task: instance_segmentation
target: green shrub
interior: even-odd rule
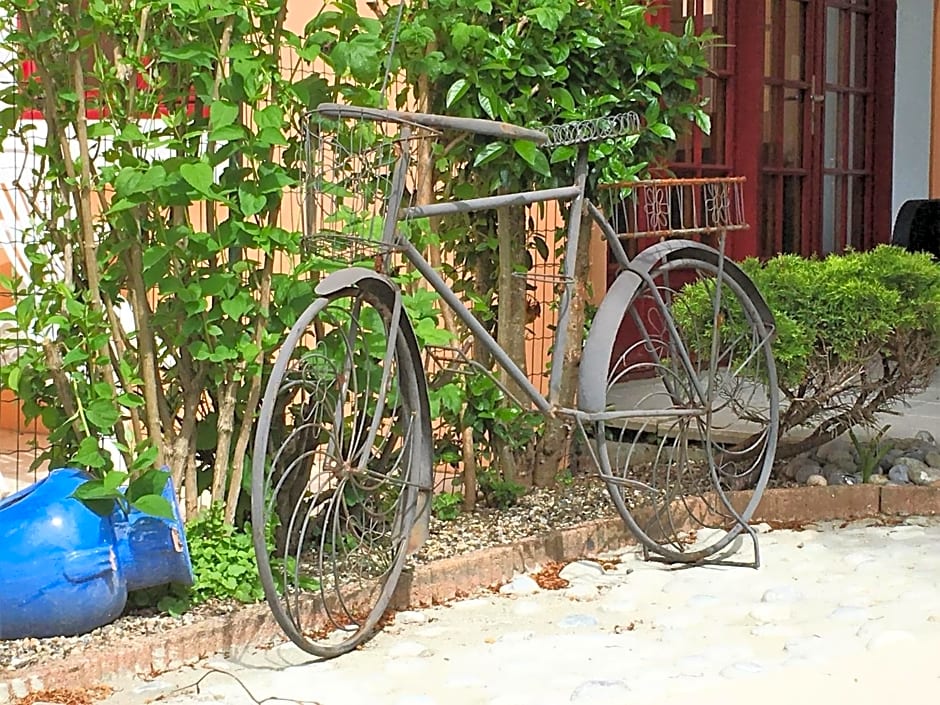
[[[516,504],[525,493],[526,489],[522,484],[509,480],[504,479],[494,470],[490,469],[478,474],[478,488],[486,505],[493,508],[506,509]]]
[[[455,492],[445,492],[435,495],[432,501],[432,511],[435,517],[442,521],[453,521],[460,515],[463,498],[462,494]]]
[[[811,431],[801,439],[784,439],[778,447],[778,459],[809,450],[860,424],[875,424],[875,414],[885,412],[896,403],[926,387],[940,358],[940,268],[930,256],[884,245],[867,252],[853,252],[812,260],[792,255],[780,255],[764,263],[752,259],[742,263],[775,314],[776,332],[773,348],[782,396],[781,434],[801,426]],[[692,311],[694,316],[707,315],[693,289],[685,296],[690,303],[678,310]],[[723,325],[741,325],[736,317],[728,315]]]
[[[187,539],[195,580],[191,587],[176,585],[140,591],[132,596],[131,604],[138,606],[151,606],[174,615],[181,614],[194,605],[213,599],[234,600],[244,603],[257,602],[264,598],[249,528],[235,528],[224,522],[224,506],[216,502],[207,510],[186,525]]]

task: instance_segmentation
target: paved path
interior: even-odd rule
[[[631,548],[605,570],[595,563],[574,564],[564,571],[572,583],[566,590],[479,597],[449,606],[402,614],[363,649],[328,663],[309,663],[300,651],[287,644],[268,651],[252,651],[165,675],[151,682],[127,681],[109,702],[115,705],[136,705],[160,695],[171,705],[221,701],[235,705],[252,702],[234,679],[215,673],[205,678],[197,695],[192,689],[173,690],[194,682],[211,666],[235,674],[258,699],[273,698],[325,705],[515,705],[664,703],[785,703],[791,705],[884,703],[888,697],[935,701],[940,688],[940,523],[914,518],[901,526],[823,525],[817,530],[771,532],[761,536],[763,568],[674,568],[639,561]],[[525,593],[528,581],[518,579],[511,585]]]

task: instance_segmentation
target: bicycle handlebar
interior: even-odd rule
[[[437,129],[449,129],[500,138],[520,139],[542,144],[548,142],[548,136],[543,132],[502,122],[482,119],[457,117],[432,114],[377,109],[331,103],[321,103],[314,111],[331,118],[352,117],[381,121],[388,121]]]

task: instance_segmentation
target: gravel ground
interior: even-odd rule
[[[417,563],[424,563],[484,548],[508,543],[601,518],[617,516],[603,482],[595,478],[580,476],[556,489],[536,489],[523,496],[516,505],[502,511],[483,507],[472,513],[459,514],[453,521],[440,521],[432,516],[430,536],[425,545],[412,559]],[[114,622],[81,636],[0,641],[0,671],[10,671],[46,663],[55,658],[62,658],[76,651],[96,651],[127,638],[152,634],[237,610],[239,606],[233,602],[216,601],[197,606],[179,618],[147,611],[131,610]],[[789,486],[793,483],[772,477],[770,486]]]
[[[579,524],[585,521],[616,515],[603,483],[595,479],[578,479],[555,490],[536,489],[521,498],[517,505],[505,510],[482,509],[473,513],[460,515],[453,521],[440,521],[432,517],[430,538],[413,560],[423,563],[487,547],[514,542],[520,539]],[[131,610],[114,622],[81,636],[38,639],[0,640],[0,672],[40,665],[78,651],[100,652],[103,648],[127,638],[149,635],[237,610],[237,603],[217,601],[197,606],[180,617]]]

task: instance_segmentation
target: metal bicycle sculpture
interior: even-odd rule
[[[778,431],[778,395],[771,347],[774,325],[770,310],[743,271],[723,255],[726,234],[744,227],[741,178],[675,179],[611,186],[602,191],[614,205],[606,214],[586,196],[590,143],[633,135],[641,128],[635,113],[536,131],[496,122],[325,104],[313,113],[305,210],[305,241],[314,259],[334,270],[315,284],[316,300],[300,315],[279,352],[265,390],[254,443],[251,519],[262,581],[272,612],[289,638],[306,651],[327,659],[355,648],[376,630],[389,604],[408,555],[427,537],[433,474],[431,419],[421,351],[396,282],[382,273],[391,256],[413,267],[477,338],[537,410],[567,418],[582,431],[619,514],[649,554],[662,560],[689,563],[723,560],[732,542],[743,534],[752,537],[755,567],[759,561],[756,533],[748,525],[771,471]],[[620,272],[600,304],[583,346],[577,408],[562,408],[557,402],[562,365],[551,366],[548,395],[542,395],[408,238],[416,219],[551,201],[567,203],[567,231],[554,351],[562,349],[582,219],[591,219],[620,265]],[[408,185],[415,141],[445,130],[578,148],[574,182],[565,187],[413,206]],[[668,237],[628,259],[621,237]],[[736,506],[729,491],[744,486],[754,488],[747,501]],[[616,336],[624,326],[632,331],[632,342],[620,353]],[[717,247],[675,236],[708,235]],[[339,260],[376,266],[336,266]]]

